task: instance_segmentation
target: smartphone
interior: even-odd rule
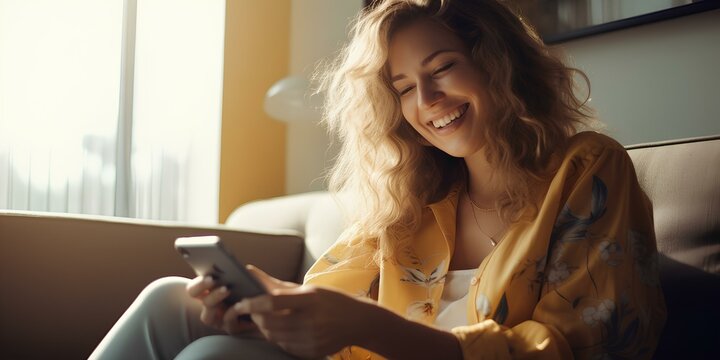
[[[212,276],[217,284],[228,288],[230,294],[223,301],[226,305],[230,306],[244,298],[257,296],[268,293],[261,283],[223,246],[219,236],[197,236],[195,237],[185,237],[177,238],[174,246],[184,259],[193,269],[198,276]]]

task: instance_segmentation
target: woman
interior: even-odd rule
[[[448,359],[503,358],[560,358],[651,357],[664,324],[665,310],[658,279],[651,206],[637,182],[632,164],[623,148],[613,140],[592,132],[577,133],[577,128],[588,121],[588,108],[573,94],[573,71],[552,55],[530,28],[501,4],[488,0],[388,0],[360,15],[351,41],[324,80],[327,97],[326,121],[339,135],[343,145],[330,179],[333,191],[358,195],[357,212],[352,225],[309,271],[302,286],[277,280],[257,269],[250,267],[271,293],[226,307],[221,304],[228,291],[214,286],[211,278],[197,278],[187,283],[188,294],[202,301],[201,322],[211,327],[238,336],[209,337],[192,342],[180,355],[193,351],[246,355],[262,346],[263,355],[359,359],[376,358]],[[109,348],[124,326],[117,325],[99,348]],[[248,340],[255,329],[267,340]],[[185,344],[205,333],[195,336],[185,336]],[[250,315],[253,322],[244,322],[241,315]]]

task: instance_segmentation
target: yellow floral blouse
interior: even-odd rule
[[[658,260],[654,235],[651,204],[638,184],[632,163],[623,147],[608,137],[593,132],[585,132],[573,136],[560,166],[539,203],[537,215],[533,219],[513,223],[502,240],[478,267],[469,287],[467,310],[468,325],[452,329],[452,333],[459,339],[465,359],[516,358],[567,359],[651,358],[667,315],[658,278]],[[401,252],[396,261],[385,260],[379,269],[371,260],[375,249],[350,247],[344,239],[336,243],[309,270],[304,282],[336,288],[351,295],[376,298],[379,305],[407,318],[433,326],[454,246],[458,189],[454,189],[443,200],[428,206],[424,212],[422,225],[417,233],[404,235],[413,237],[411,248]],[[333,356],[338,359],[383,359],[379,355],[352,345]]]

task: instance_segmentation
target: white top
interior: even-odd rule
[[[435,321],[435,326],[441,329],[448,330],[459,326],[468,325],[467,316],[467,296],[471,280],[477,269],[460,270],[448,271],[445,279],[443,292],[441,297],[438,311],[438,315]]]

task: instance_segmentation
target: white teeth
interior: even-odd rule
[[[462,111],[458,108],[440,119],[432,121],[433,126],[438,129],[446,126],[462,115],[465,111]]]

